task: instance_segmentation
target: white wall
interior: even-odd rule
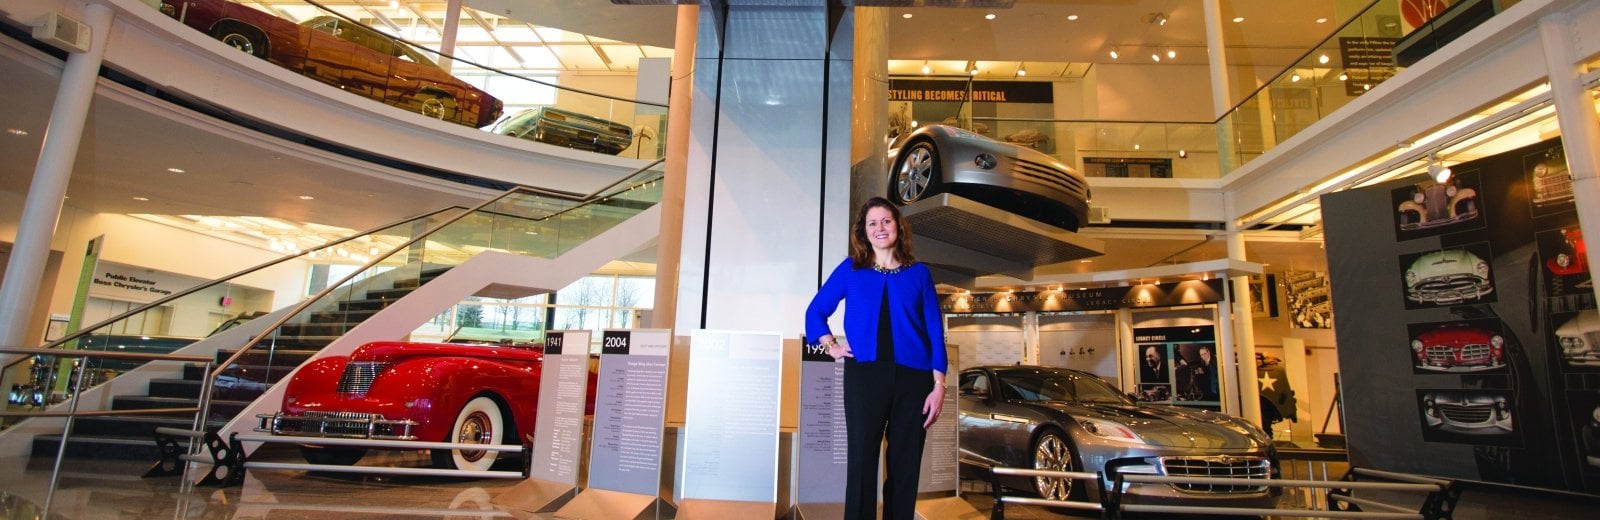
[[[1095,84],[1098,103],[1096,118],[1104,120],[1187,121],[1211,121],[1215,119],[1211,100],[1209,70],[1206,65],[1142,65],[1098,64],[1095,68],[1098,78]]]
[[[39,302],[52,314],[69,314],[87,242],[98,235],[106,236],[100,259],[123,264],[189,276],[203,280],[212,280],[278,258],[276,253],[122,215],[91,213],[67,204],[63,210],[50,248],[63,256],[59,276],[44,281],[52,296],[49,302]],[[308,264],[302,261],[290,261],[241,278],[237,284],[273,292],[271,307],[277,308],[299,301],[304,292]],[[23,199],[20,194],[0,191],[0,241],[14,242]],[[29,341],[37,343],[41,337],[30,337]],[[260,304],[242,301],[235,304]]]

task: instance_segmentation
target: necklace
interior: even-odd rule
[[[879,273],[888,274],[895,274],[901,271],[905,267],[901,266],[892,268],[888,268],[880,265],[874,264],[873,269]]]

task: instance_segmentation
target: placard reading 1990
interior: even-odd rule
[[[602,347],[589,471],[589,487],[599,489],[654,496],[659,493],[661,449],[671,334],[669,330],[605,330],[602,336]]]

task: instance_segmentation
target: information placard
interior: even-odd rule
[[[958,415],[957,389],[955,383],[955,377],[950,377],[944,393],[944,401],[939,418],[927,431],[921,463],[918,487],[919,493],[955,491],[958,486],[959,452],[957,431]]]
[[[594,426],[589,469],[589,488],[653,496],[659,495],[661,447],[663,433],[668,365],[671,336],[670,330],[607,330],[603,331]]]
[[[801,351],[799,425],[796,452],[798,470],[796,499],[798,504],[842,504],[844,500],[847,463],[847,440],[843,399],[844,363],[836,362],[827,352],[826,347],[806,342]]]
[[[682,498],[693,499],[776,503],[782,366],[782,337],[779,333],[697,330],[692,333],[691,352],[686,403],[683,462]]]
[[[551,331],[546,334],[530,476],[536,478],[568,485],[576,486],[583,438],[585,403],[587,397],[588,353],[591,333],[587,331]]]

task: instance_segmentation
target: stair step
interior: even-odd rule
[[[337,309],[342,311],[353,310],[368,310],[375,311],[383,309],[396,300],[392,299],[359,299],[357,300],[345,300],[338,302]]]
[[[364,321],[377,313],[381,309],[361,309],[359,310],[346,310],[318,312],[311,314],[309,321],[313,323],[343,323],[356,324]]]
[[[156,397],[195,400],[199,398],[202,381],[198,377],[194,379],[152,379],[149,384],[149,397]],[[238,379],[225,375],[212,394],[212,398],[233,401],[252,401],[264,394],[271,384],[236,380]]]
[[[273,346],[263,343],[247,351],[233,362],[234,364],[245,365],[261,365],[300,364],[317,353],[321,349],[288,348],[280,346]],[[217,363],[221,363],[235,354],[236,350],[219,350],[216,356]]]
[[[397,300],[412,292],[415,288],[395,288],[391,289],[374,289],[366,291],[365,300],[386,300],[390,301]]]
[[[346,324],[340,323],[336,324],[324,323],[300,323],[298,324],[285,324],[280,329],[282,334],[290,336],[339,336],[344,334],[357,324]]]
[[[192,415],[186,417],[172,416],[92,416],[80,417],[74,422],[73,437],[82,436],[140,439],[153,439],[154,428],[161,427],[175,428],[186,430],[192,428],[194,419]],[[213,420],[207,427],[220,427],[225,425],[227,421]]]
[[[197,406],[197,399],[147,396],[114,396],[111,407],[115,410],[141,410],[165,408],[191,408]],[[230,418],[237,414],[250,404],[250,401],[213,399],[209,410],[211,418]],[[161,416],[177,417],[188,416],[192,418],[193,414],[185,413],[165,414]]]
[[[154,463],[161,458],[160,450],[153,436],[142,439],[82,435],[74,434],[71,441],[67,443],[65,454],[66,458],[89,459],[144,460]],[[60,446],[60,435],[39,435],[32,439],[32,456],[54,458]]]

